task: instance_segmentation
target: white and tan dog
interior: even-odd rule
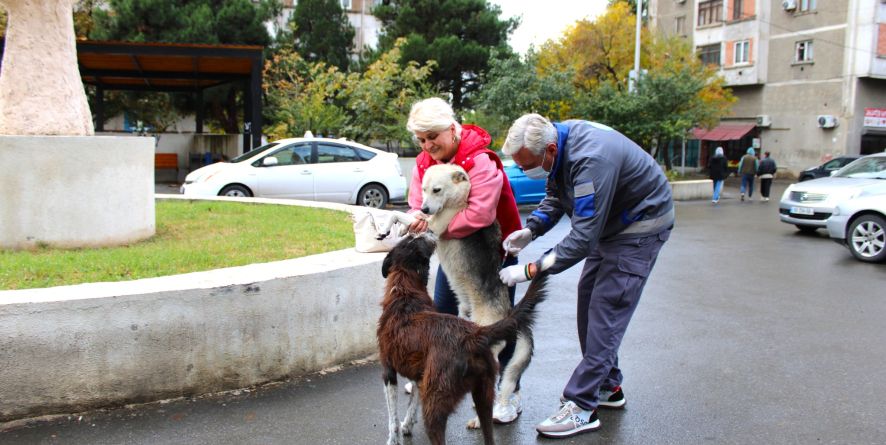
[[[436,253],[453,291],[459,299],[459,315],[481,325],[490,325],[506,317],[511,310],[508,289],[501,281],[498,274],[502,262],[500,257],[501,231],[497,221],[465,238],[438,238]],[[450,164],[439,164],[431,167],[425,173],[422,183],[422,212],[428,215],[428,229],[438,235],[444,234],[450,222],[456,214],[466,208],[471,187],[468,175],[461,167]],[[528,366],[533,350],[531,327],[520,327],[516,340],[515,352],[503,371],[498,397],[498,403],[507,403],[513,392],[520,377]],[[401,212],[393,212],[394,216],[389,221],[390,225],[397,220],[407,227],[417,219],[413,215]],[[495,357],[504,347],[504,341],[493,346]],[[475,419],[467,426],[475,428],[479,426]],[[379,230],[385,235],[390,230],[389,226]]]

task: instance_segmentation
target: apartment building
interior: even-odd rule
[[[866,154],[886,150],[886,0],[649,0],[650,26],[668,35],[678,35],[690,40],[701,60],[718,66],[720,73],[738,99],[730,115],[715,129],[694,131],[701,143],[700,163],[704,165],[714,146],[723,145],[733,157],[752,146],[762,151],[771,151],[781,167],[795,173],[828,157],[846,153]]]
[[[372,8],[382,0],[340,0],[343,9],[347,14],[350,24],[355,28],[355,35],[352,49],[355,55],[363,48],[376,48],[378,43],[378,35],[381,30],[381,22],[371,14]],[[269,29],[274,36],[279,28],[284,30],[294,11],[298,0],[282,0],[283,12],[269,24]]]

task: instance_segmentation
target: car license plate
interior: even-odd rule
[[[811,208],[801,207],[791,207],[790,209],[790,213],[794,214],[807,215],[813,215],[815,211]]]

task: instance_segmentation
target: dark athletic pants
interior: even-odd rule
[[[761,195],[766,198],[769,198],[770,194],[771,185],[773,180],[772,178],[761,178]]]
[[[458,315],[458,300],[456,296],[449,286],[448,279],[443,271],[442,267],[438,267],[435,286],[434,297],[434,303],[438,312]],[[505,347],[499,354],[498,358],[500,366],[500,372],[502,372],[513,355],[515,348],[515,342],[509,341],[505,343]],[[507,267],[518,263],[517,258],[509,255],[504,262],[502,268]],[[515,287],[508,287],[511,307],[514,305],[515,291]],[[516,386],[515,391],[519,391],[520,387],[520,381],[518,380]],[[499,279],[496,275],[495,279]]]
[[[603,242],[587,257],[578,287],[577,322],[579,340],[583,358],[574,371],[563,392],[564,397],[586,410],[596,409],[598,402],[598,393],[601,388],[610,390],[621,385],[623,377],[618,365],[618,349],[631,318],[638,304],[643,289],[661,248],[669,236],[671,230],[667,229],[661,233],[644,237]]]

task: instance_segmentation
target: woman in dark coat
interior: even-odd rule
[[[708,167],[709,171],[709,175],[713,182],[713,192],[712,203],[717,204],[719,200],[724,181],[728,175],[727,159],[725,158],[723,148],[719,146],[716,148],[714,156],[710,158]]]

